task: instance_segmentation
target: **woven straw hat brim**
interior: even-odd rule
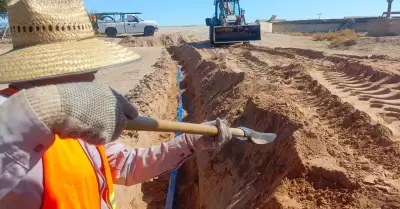
[[[100,40],[95,38],[85,40],[61,42],[49,44],[39,45],[11,51],[0,56],[0,83],[11,83],[63,76],[90,72],[112,67],[117,65],[121,65],[140,60],[140,55],[139,55],[125,47],[108,41]]]

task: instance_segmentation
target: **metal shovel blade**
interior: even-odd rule
[[[247,136],[243,137],[237,137],[238,139],[246,141],[252,142],[255,144],[259,144],[259,145],[271,143],[276,139],[277,135],[274,133],[265,133],[257,132],[248,128],[244,127],[239,127],[245,134]]]

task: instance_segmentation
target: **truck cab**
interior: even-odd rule
[[[95,28],[98,33],[103,33],[110,37],[114,37],[118,34],[143,34],[146,36],[152,36],[158,29],[157,22],[150,20],[143,20],[137,15],[142,13],[97,13],[93,19],[95,19]]]

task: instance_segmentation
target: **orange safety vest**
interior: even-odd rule
[[[81,145],[77,139],[68,138],[62,139],[55,133],[55,141],[44,153],[42,157],[43,169],[43,185],[44,191],[43,198],[42,209],[101,209],[101,199],[106,201],[110,209],[116,209],[116,203],[113,182],[115,175],[112,174],[105,151],[104,146],[96,146],[101,157],[102,163],[101,172],[105,178],[104,183],[104,192],[100,195],[100,184],[94,166]],[[11,87],[0,91],[0,95],[11,96],[19,91]]]

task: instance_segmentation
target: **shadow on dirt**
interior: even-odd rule
[[[198,49],[213,48],[213,46],[207,39],[206,41],[202,41],[192,42],[188,43],[188,45],[192,46]]]
[[[169,173],[167,173],[153,179],[153,180],[145,182],[142,185],[141,191],[143,192],[143,201],[147,203],[148,204],[146,208],[149,209],[162,209],[164,208],[167,195],[168,188],[169,182]]]
[[[227,48],[233,45],[239,44],[237,43],[232,43],[218,44],[212,45],[209,40],[204,40],[206,41],[201,41],[186,43],[189,45],[194,47],[195,48],[200,49],[204,49],[221,48]]]

